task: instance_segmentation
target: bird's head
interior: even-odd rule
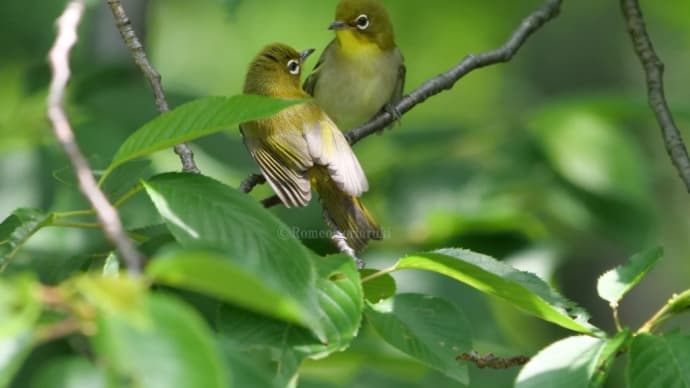
[[[334,30],[340,43],[351,44],[350,39],[361,44],[376,44],[380,50],[389,50],[395,47],[393,28],[387,10],[376,0],[341,0],[336,9],[336,20],[328,28]]]
[[[309,49],[299,52],[286,45],[278,43],[274,43],[264,47],[251,63],[245,81],[244,92],[248,94],[257,94],[278,97],[294,97],[295,94],[301,92],[300,82],[302,66],[308,56],[314,52],[314,49]]]

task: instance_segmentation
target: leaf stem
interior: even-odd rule
[[[659,326],[674,316],[690,311],[690,288],[680,294],[674,294],[664,306],[658,311],[646,322],[638,330],[636,334],[645,333],[649,333],[655,330]]]
[[[95,211],[92,209],[88,209],[84,210],[71,211],[63,212],[57,212],[53,213],[55,219],[67,218],[83,216],[87,216],[94,215]]]
[[[102,226],[98,223],[76,222],[60,221],[56,221],[51,224],[48,226],[63,227],[70,228],[93,229],[98,229]]]
[[[614,322],[616,327],[617,331],[620,332],[623,330],[622,326],[620,322],[619,315],[618,306],[616,305],[612,305],[611,307],[612,309]]]
[[[138,184],[134,186],[127,192],[123,195],[116,201],[112,204],[116,208],[118,208],[135,195],[143,189],[142,183],[138,183]]]
[[[92,209],[84,209],[86,210],[81,210],[61,212],[54,212],[53,215],[56,220],[59,219],[96,215],[95,211]],[[124,204],[128,200],[137,193],[142,190],[142,184],[138,184],[133,187],[115,202],[113,204],[114,207],[117,208]]]
[[[364,283],[393,272],[397,269],[397,262],[396,264],[390,267],[371,274],[363,278],[362,278],[361,282]]]

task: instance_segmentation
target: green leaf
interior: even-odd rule
[[[291,316],[293,322],[310,328],[323,338],[323,329],[320,322],[315,280],[315,271],[309,252],[301,243],[289,234],[280,233],[288,228],[272,214],[246,195],[207,177],[194,174],[172,173],[157,176],[144,183],[146,191],[177,241],[185,248],[213,248],[218,250],[244,275],[243,284],[248,286],[250,279],[260,279],[266,289],[283,294],[283,300],[290,299],[299,309],[299,313]],[[291,311],[292,307],[288,306],[280,309],[283,313]],[[234,271],[238,277],[240,272]]]
[[[598,388],[604,386],[607,377],[620,349],[627,346],[632,338],[631,331],[627,329],[617,333],[614,337],[608,340],[599,354],[598,359],[598,364],[593,378],[590,384],[590,388]]]
[[[427,365],[464,384],[468,384],[469,380],[467,366],[456,361],[456,357],[460,354],[471,350],[471,331],[469,322],[462,312],[449,302],[441,298],[417,294],[401,294],[377,304],[368,304],[365,313],[367,319],[387,342],[413,358]]]
[[[3,271],[23,244],[37,231],[48,224],[53,221],[53,215],[44,213],[39,210],[30,208],[18,208],[0,224],[0,272]]]
[[[151,161],[147,159],[142,159],[140,160],[133,160],[122,164],[108,175],[107,180],[103,182],[102,189],[107,196],[113,201],[117,200],[138,184],[140,180],[148,174],[150,175],[150,167]]]
[[[682,335],[677,331],[659,336],[645,333],[635,336],[631,346],[627,371],[628,384],[632,388],[690,388],[690,337]]]
[[[107,176],[118,166],[126,162],[178,144],[224,130],[232,129],[241,123],[270,116],[290,106],[304,102],[304,100],[282,100],[252,95],[240,95],[229,97],[206,97],[182,105],[151,120],[131,135],[119,148],[103,177]]]
[[[28,277],[21,277],[13,279],[0,279],[0,387],[5,387],[11,382],[14,375],[18,370],[34,344],[33,339],[34,326],[41,313],[41,304],[37,298],[38,292],[36,281]]]
[[[539,318],[577,332],[586,333],[600,333],[600,330],[588,323],[589,316],[585,310],[565,298],[534,274],[518,270],[491,257],[462,249],[445,249],[427,253],[414,254],[403,258],[396,264],[396,270],[415,269],[435,272],[449,277],[464,283],[485,293],[497,296],[507,301],[516,307]]]
[[[37,375],[31,379],[31,387],[36,388],[104,388],[108,387],[105,373],[92,364],[86,358],[71,356],[56,359],[49,362],[37,370]]]
[[[246,271],[232,260],[228,259],[217,253],[196,250],[176,252],[153,260],[147,268],[147,273],[156,283],[185,289],[212,296],[220,300],[237,304],[251,310],[291,322],[301,322],[301,307],[299,301],[285,294],[266,284],[263,278],[257,274]]]
[[[596,195],[633,202],[639,202],[645,198],[648,185],[647,168],[643,153],[639,146],[627,131],[613,119],[611,113],[604,111],[591,101],[571,101],[564,103],[554,104],[529,121],[532,130],[554,168],[563,178],[576,186]]]
[[[568,337],[552,344],[538,353],[518,374],[515,388],[549,388],[553,387],[566,388],[581,388],[589,386],[599,364],[600,356],[608,341],[604,339],[581,335]]]
[[[98,331],[92,340],[97,357],[116,374],[129,381],[135,386],[151,388],[226,387],[228,378],[213,340],[213,336],[209,328],[191,307],[173,298],[162,295],[146,295],[142,313],[145,318],[143,322],[134,323],[118,314],[110,314],[106,311],[102,311],[98,318]]]
[[[227,343],[223,343],[222,350],[229,371],[232,377],[232,382],[231,386],[236,387],[269,388],[277,388],[281,386],[274,381],[266,370],[254,360],[250,358],[238,348]]]
[[[278,384],[283,385],[293,377],[304,357],[322,358],[339,351],[345,350],[356,336],[359,328],[363,306],[363,299],[360,278],[353,261],[345,254],[315,259],[319,275],[316,282],[318,289],[321,321],[326,331],[326,340],[321,342],[308,331],[285,322],[275,320],[226,305],[222,306],[218,315],[217,328],[223,343],[227,342],[245,351],[269,350],[274,375]]]
[[[145,301],[146,289],[146,284],[140,279],[129,277],[104,277],[94,274],[85,274],[74,278],[61,285],[67,294],[75,290],[80,293],[87,302],[102,311],[109,316],[113,316],[131,323],[132,325],[141,324],[146,321]]]
[[[377,276],[367,281],[367,277],[379,273],[379,270],[371,269],[362,269],[360,273],[363,280],[363,286],[364,296],[366,300],[372,303],[377,303],[394,295],[396,291],[396,285],[395,280],[390,274],[385,274],[381,276]]]
[[[625,265],[617,267],[603,274],[599,279],[597,285],[597,291],[602,298],[610,303],[612,307],[616,307],[620,301],[633,287],[637,285],[656,264],[663,254],[663,249],[659,247],[647,251],[633,255]]]

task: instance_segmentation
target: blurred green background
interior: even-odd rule
[[[561,16],[538,32],[509,64],[478,70],[460,81],[455,88],[427,101],[404,116],[400,125],[380,136],[370,136],[354,148],[369,177],[371,189],[363,199],[385,230],[386,241],[372,243],[364,255],[371,267],[384,267],[408,252],[458,246],[489,254],[520,268],[538,273],[591,312],[594,324],[611,330],[613,324],[607,304],[596,296],[596,277],[638,251],[661,244],[667,253],[658,267],[621,305],[621,320],[636,328],[672,294],[690,286],[690,199],[667,157],[655,122],[647,107],[643,77],[615,1],[565,2]],[[246,65],[263,45],[279,40],[298,48],[323,48],[333,36],[326,28],[332,20],[336,1],[137,0],[124,2],[164,83],[172,107],[201,96],[240,94]],[[67,162],[52,138],[43,110],[49,76],[45,58],[54,36],[54,21],[65,1],[4,0],[0,18],[0,220],[18,206],[70,211],[86,207],[73,182]],[[81,147],[95,169],[104,168],[123,139],[156,114],[154,102],[145,80],[133,66],[103,2],[94,2],[87,13],[74,56],[68,107]],[[467,54],[489,50],[501,45],[523,17],[541,5],[541,1],[430,0],[423,3],[386,1],[408,69],[407,92],[458,62]],[[528,317],[501,302],[437,276],[402,273],[398,278],[399,290],[426,292],[444,296],[462,308],[473,324],[476,350],[504,355],[532,354],[566,332]],[[306,365],[300,387],[340,386],[383,387],[453,386],[451,382],[420,367],[410,367],[365,328],[350,352]],[[690,2],[643,3],[655,47],[666,64],[667,97],[680,127],[690,129],[690,23]],[[235,128],[193,144],[199,167],[208,175],[236,187],[255,168]],[[63,229],[42,230],[19,258],[38,257],[59,270],[60,263],[75,254],[106,251],[100,233]],[[315,202],[308,209],[272,210],[300,232],[323,229],[319,208]],[[141,227],[158,222],[146,199],[141,196],[124,207],[126,226]],[[474,370],[472,374],[473,387],[506,386],[518,371]],[[148,172],[179,170],[175,155],[166,151],[153,157]],[[333,251],[327,240],[304,241],[320,254]],[[252,193],[258,200],[271,193],[265,186]],[[609,385],[615,387],[620,376],[614,373]]]

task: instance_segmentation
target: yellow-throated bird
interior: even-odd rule
[[[360,268],[364,265],[356,255],[370,239],[382,239],[380,228],[358,198],[368,187],[367,179],[354,153],[341,132],[335,124],[314,101],[290,107],[269,118],[241,124],[240,128],[246,145],[267,181],[286,207],[305,207],[311,199],[312,187],[319,193],[324,213],[324,219],[333,232],[333,241],[339,249],[353,257]],[[244,93],[290,99],[306,99],[311,97],[300,88],[301,68],[304,60],[313,52],[313,48],[299,53],[286,45],[273,44],[264,48],[251,63],[245,80]]]
[[[393,28],[388,14],[385,8],[375,0],[341,0],[336,9],[336,21],[331,24],[329,29],[335,30],[336,37],[324,50],[314,70],[304,83],[304,89],[315,98],[319,104],[341,129],[346,130],[365,123],[383,108],[398,116],[392,105],[402,97],[406,73],[402,55],[395,42]]]

